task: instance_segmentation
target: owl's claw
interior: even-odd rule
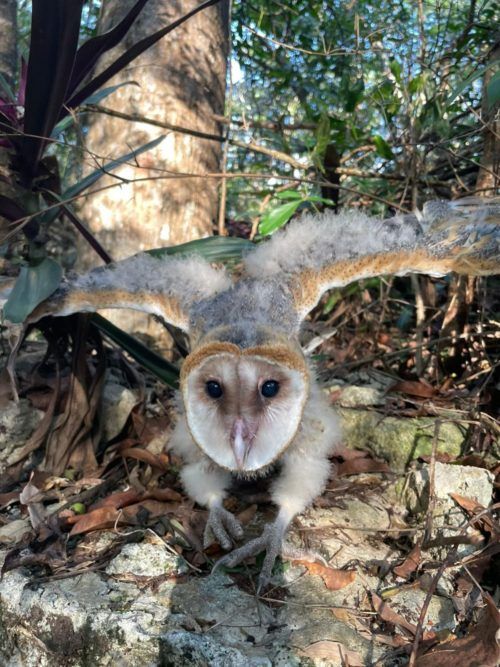
[[[234,567],[250,557],[255,556],[263,551],[267,552],[266,553],[260,575],[259,576],[258,592],[268,583],[271,578],[272,571],[276,558],[280,555],[285,553],[286,549],[283,540],[283,530],[273,524],[269,524],[264,530],[262,535],[248,542],[242,546],[232,551],[218,560],[212,569],[212,573],[222,566],[227,567]]]
[[[212,573],[222,566],[231,568],[236,566],[248,558],[255,556],[263,551],[266,553],[258,581],[257,594],[270,582],[275,561],[278,556],[291,560],[303,560],[313,562],[318,561],[326,566],[328,562],[319,554],[312,551],[297,548],[285,541],[283,528],[281,524],[269,524],[260,536],[235,549],[218,560],[212,569]]]
[[[243,530],[241,524],[235,516],[221,506],[211,507],[204,533],[204,548],[208,547],[214,540],[218,541],[223,549],[228,550],[233,546],[233,540],[240,539],[243,535]]]

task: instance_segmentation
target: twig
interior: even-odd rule
[[[439,417],[435,422],[431,456],[429,470],[429,499],[424,532],[422,543],[422,547],[426,548],[431,538],[433,522],[433,515],[436,503],[435,486],[435,471],[436,457],[440,430],[442,421]]]

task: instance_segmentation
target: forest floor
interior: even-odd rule
[[[469,368],[459,381],[435,369],[431,344],[425,346],[426,373],[415,374],[417,342],[401,345],[402,336],[358,327],[355,339],[337,331],[335,346],[325,332],[333,323],[315,321],[306,333],[306,348],[313,357],[321,381],[342,421],[345,446],[333,461],[335,471],[322,496],[293,525],[289,538],[298,546],[320,551],[327,563],[278,562],[270,586],[256,593],[261,556],[233,569],[210,574],[214,563],[223,553],[216,543],[203,550],[202,537],[207,514],[185,495],[177,477],[181,462],[167,449],[174,418],[170,390],[144,374],[116,348],[107,348],[105,368],[95,355],[61,369],[45,356],[45,344],[38,340],[29,340],[16,363],[20,402],[13,402],[6,373],[0,379],[0,618],[0,655],[6,665],[141,665],[146,664],[309,665],[497,665],[500,530],[497,493],[500,475],[500,428],[494,411],[498,393],[496,374],[500,334],[497,327],[468,330]],[[265,482],[233,489],[227,505],[245,525],[245,540],[257,534],[274,515]]]

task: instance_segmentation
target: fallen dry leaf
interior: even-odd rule
[[[182,499],[182,494],[170,488],[166,487],[167,488],[157,488],[147,492],[147,496],[149,496],[159,501],[175,501],[180,502]]]
[[[252,504],[247,508],[239,513],[238,513],[237,517],[241,524],[245,526],[248,525],[255,515],[258,507],[257,504]]]
[[[168,470],[168,466],[163,459],[147,450],[140,447],[134,447],[132,448],[127,448],[119,452],[122,457],[131,458],[144,462],[150,465],[150,466],[158,468],[164,471]]]
[[[134,504],[126,507],[122,510],[124,519],[132,523],[137,523],[137,519],[140,520],[142,511],[147,513],[144,518],[148,520],[161,517],[170,514],[175,513],[177,509],[177,504],[164,502],[153,499],[146,499]]]
[[[39,530],[40,528],[45,522],[47,515],[43,504],[34,500],[35,498],[39,497],[40,489],[32,483],[33,475],[32,473],[29,481],[23,488],[19,496],[19,502],[27,507],[31,524],[35,531]]]
[[[400,614],[393,609],[380,597],[375,593],[371,591],[371,596],[373,607],[380,617],[383,620],[407,631],[414,636],[417,629],[415,624],[409,622]],[[433,631],[423,632],[423,639],[426,640],[434,638],[435,634]]]
[[[333,641],[326,640],[313,643],[302,649],[298,649],[298,654],[313,660],[326,660],[337,663],[351,667],[363,667],[365,663],[360,655],[356,652],[347,650],[341,643]]]
[[[378,461],[368,457],[364,458],[360,457],[341,462],[337,467],[337,473],[339,477],[344,476],[363,473],[370,473],[391,472],[390,468],[386,462],[382,461]]]
[[[122,523],[125,521],[121,511],[111,507],[102,507],[86,514],[67,518],[66,522],[75,524],[70,532],[70,536],[82,534],[90,531],[112,527],[117,523]]]
[[[485,607],[477,624],[467,636],[440,644],[419,658],[416,663],[416,667],[457,667],[461,666],[496,667],[500,660],[500,648],[497,639],[497,634],[500,629],[500,613],[490,595],[486,593],[483,597],[485,603]]]
[[[449,493],[450,497],[463,509],[472,517],[477,514],[483,512],[486,508],[472,498],[465,497],[455,493]],[[490,533],[498,532],[498,529],[491,517],[485,514],[478,519],[476,523],[476,527],[478,526]]]
[[[399,577],[406,579],[408,579],[411,574],[417,569],[420,563],[421,559],[421,551],[420,544],[417,543],[409,553],[403,562],[403,563],[393,569],[393,572]]]
[[[142,493],[133,488],[131,488],[125,491],[114,493],[97,501],[88,508],[88,513],[103,507],[109,507],[118,509],[137,502],[143,497]]]
[[[407,381],[403,380],[399,381],[390,388],[390,392],[398,392],[421,398],[430,398],[436,394],[435,388],[424,380],[423,379],[416,381]]]
[[[302,560],[294,560],[293,562],[305,566],[310,574],[317,575],[321,577],[329,590],[339,590],[351,584],[356,578],[356,570],[342,570],[336,569],[317,563],[313,563]]]

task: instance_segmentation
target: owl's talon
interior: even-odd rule
[[[271,524],[265,528],[261,536],[257,537],[238,548],[225,555],[216,562],[212,570],[212,574],[222,566],[231,568],[238,565],[248,558],[255,556],[265,550],[266,553],[259,578],[258,592],[271,580],[273,567],[277,557],[285,552],[283,538],[283,529],[281,524]]]
[[[229,550],[233,545],[233,540],[240,539],[243,535],[243,530],[241,525],[236,517],[221,506],[217,506],[210,509],[209,515],[204,533],[204,548],[207,548],[213,541],[218,541],[221,546],[224,550]]]

